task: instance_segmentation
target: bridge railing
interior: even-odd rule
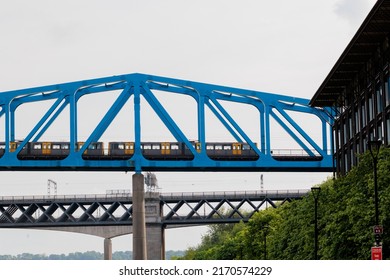
[[[286,197],[293,196],[301,196],[307,194],[311,189],[298,189],[294,190],[272,190],[260,191],[262,190],[256,191],[231,191],[199,192],[191,192],[179,193],[181,192],[165,193],[161,194],[162,199],[183,199],[204,197],[211,198],[209,197],[216,198],[226,197],[230,198],[235,197],[239,198],[246,197],[258,197],[271,196],[275,197],[280,196]]]
[[[118,200],[131,200],[132,197],[131,194],[116,194],[112,195],[102,194],[97,194],[91,195],[85,194],[87,195],[42,195],[20,196],[0,196],[0,203],[28,202],[43,203],[41,202],[67,201],[71,202],[86,201],[102,201],[110,199],[111,200],[115,199]]]
[[[215,198],[224,198],[222,197],[231,198],[254,197],[293,197],[302,196],[308,193],[311,189],[296,189],[294,190],[288,190],[244,191],[225,191],[203,192],[175,192],[169,193],[147,192],[145,194],[145,199],[154,198],[156,199],[161,198],[166,200],[181,199]],[[132,201],[132,193],[116,193],[114,194],[89,194],[81,195],[77,194],[73,195],[42,195],[20,196],[0,196],[0,203],[29,202],[41,203],[44,202],[66,201],[71,202],[86,201],[84,202],[93,201],[120,200],[125,201],[123,200]]]

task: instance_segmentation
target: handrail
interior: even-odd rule
[[[289,196],[304,195],[311,191],[309,189],[295,189],[291,190],[282,190],[250,191],[226,191],[204,192],[175,192],[169,193],[147,192],[145,194],[145,198],[177,199],[184,199],[204,197],[207,198],[236,197],[259,196]],[[90,195],[86,194],[82,195],[42,195],[20,196],[0,196],[0,203],[9,202],[43,202],[66,201],[92,201],[111,200],[115,199],[120,200],[132,200],[132,193],[117,193],[115,194],[94,194]]]

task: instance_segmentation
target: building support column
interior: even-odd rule
[[[112,240],[109,238],[105,238],[104,241],[104,260],[112,260]]]
[[[133,260],[147,260],[146,241],[145,211],[144,186],[144,175],[140,173],[137,173],[132,176],[132,190],[133,204],[132,208],[133,232]]]

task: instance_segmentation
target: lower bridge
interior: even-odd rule
[[[115,194],[78,195],[18,196],[0,197],[0,228],[31,228],[75,232],[104,237],[104,253],[105,259],[110,259],[112,252],[111,238],[132,233],[132,194],[124,192]],[[164,231],[169,228],[202,225],[217,223],[236,223],[242,221],[246,222],[257,212],[267,207],[276,207],[294,199],[299,199],[307,194],[309,190],[287,190],[282,191],[256,191],[167,193],[145,192],[145,217],[147,241],[147,253],[148,259],[164,259],[165,249]]]

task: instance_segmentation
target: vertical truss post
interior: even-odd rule
[[[73,91],[69,93],[70,95],[69,101],[70,105],[70,150],[75,152],[76,151],[77,137],[77,104],[76,95],[77,91],[73,90]]]
[[[201,94],[199,94],[198,105],[198,139],[202,146],[201,148],[203,151],[205,147],[203,147],[203,146],[206,141],[205,132],[205,109],[204,111],[205,103],[205,97]]]
[[[134,151],[135,160],[134,165],[135,163],[135,172],[137,173],[141,173],[141,164],[140,162],[142,154],[141,153],[141,124],[140,126],[141,120],[141,106],[140,89],[140,85],[138,81],[137,81],[133,83],[134,87],[134,123],[135,145],[135,153]]]

